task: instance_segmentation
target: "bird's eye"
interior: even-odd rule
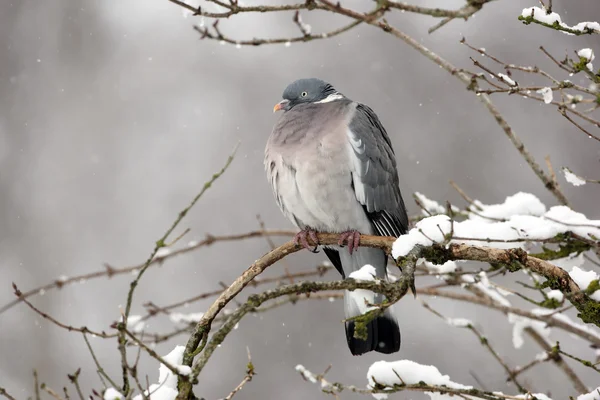
[[[305,91],[303,91],[301,94],[302,97],[305,97],[309,94]]]

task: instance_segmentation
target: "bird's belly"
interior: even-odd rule
[[[351,174],[349,170],[332,164],[326,159],[319,159],[313,162],[300,165],[296,172],[296,183],[299,200],[310,214],[310,218],[306,221],[298,215],[299,219],[307,226],[320,231],[335,232],[341,232],[354,229],[366,234],[372,233],[372,227],[362,207],[356,198],[351,183]]]

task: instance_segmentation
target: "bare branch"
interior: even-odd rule
[[[551,24],[540,20],[535,17],[534,9],[532,9],[531,15],[524,16],[520,14],[517,19],[521,21],[526,25],[533,23],[541,25],[555,30],[564,32],[578,36],[583,35],[599,34],[600,30],[599,30],[587,25],[581,28],[577,27],[570,27],[563,23],[556,22]]]
[[[0,314],[8,310],[21,302],[25,299],[40,294],[44,294],[49,290],[62,288],[66,285],[104,277],[109,278],[120,275],[125,275],[137,272],[144,267],[145,263],[126,267],[116,268],[106,264],[104,269],[68,278],[59,278],[53,282],[22,293],[20,297],[15,300],[8,303],[0,308]],[[187,246],[153,258],[150,265],[160,265],[170,259],[196,250],[203,247],[208,247],[215,243],[222,242],[238,241],[250,238],[267,237],[274,237],[279,236],[286,237],[293,236],[296,232],[289,230],[261,230],[244,233],[228,235],[215,235],[207,234],[205,238],[199,242],[193,241]]]
[[[222,400],[231,400],[243,387],[247,383],[252,380],[252,379],[255,374],[254,366],[252,362],[250,352],[248,348],[247,350],[248,358],[248,362],[246,371],[246,375],[242,381]]]
[[[194,26],[194,30],[200,33],[202,39],[207,39],[214,40],[235,45],[238,47],[245,46],[256,46],[270,44],[284,44],[287,46],[292,43],[326,39],[337,36],[350,30],[362,23],[362,21],[355,21],[336,29],[330,31],[317,34],[313,34],[308,31],[306,25],[301,25],[302,36],[279,38],[255,38],[248,40],[237,40],[225,35],[218,29],[217,20],[213,26],[214,34],[208,27],[202,26]],[[374,14],[378,12],[377,9]]]
[[[9,393],[2,387],[0,387],[0,396],[3,396],[10,400],[16,400],[15,397],[14,397]]]
[[[559,113],[580,130],[588,137],[600,142],[600,137],[594,135],[590,132],[584,128],[567,115],[567,110],[569,110],[565,107],[559,107],[558,109]]]
[[[130,288],[127,297],[126,305],[122,320],[117,326],[119,333],[118,345],[122,360],[123,388],[123,393],[127,396],[130,390],[127,369],[127,362],[125,344],[125,336],[127,333],[127,322],[131,309],[134,292],[140,280],[145,272],[151,264],[153,259],[161,248],[166,247],[166,240],[173,231],[203,195],[212,185],[213,183],[223,175],[233,160],[237,149],[237,144],[232,153],[228,158],[224,166],[208,180],[198,194],[193,199],[188,206],[181,211],[170,227],[156,243],[154,248],[144,265],[139,271],[136,278],[130,284]]]
[[[112,386],[114,388],[118,387],[118,386],[108,375],[104,370],[97,359],[97,358],[89,341],[86,334],[84,332],[82,335],[95,364],[97,368],[97,372],[101,378],[105,378]]]
[[[491,345],[488,340],[486,336],[481,333],[476,327],[469,323],[465,328],[471,330],[477,337],[482,345],[487,348],[497,362],[502,366],[508,375],[508,379],[514,383],[514,384],[521,393],[525,393],[530,391],[525,389],[519,381],[518,381],[516,376],[511,369],[498,353]],[[426,303],[422,301],[421,303],[423,307],[430,311],[437,316],[444,320],[448,319],[445,317]]]
[[[106,338],[116,337],[116,334],[108,334],[104,331],[100,332],[91,330],[84,326],[79,328],[68,325],[61,322],[57,320],[53,317],[46,313],[40,310],[23,297],[22,299],[22,294],[16,285],[13,283],[14,294],[18,297],[30,308],[42,317],[48,320],[59,327],[68,330],[66,331],[71,331],[83,333],[88,333],[99,337]]]
[[[299,366],[295,369],[300,373],[304,380],[319,383],[322,391],[329,394],[335,394],[344,391],[348,391],[361,394],[387,394],[405,391],[424,392],[431,392],[457,396],[466,396],[463,398],[477,398],[487,400],[517,400],[523,398],[504,394],[498,392],[492,393],[488,391],[474,388],[468,389],[457,389],[446,386],[440,386],[430,385],[424,382],[416,384],[402,384],[391,387],[376,383],[376,387],[372,389],[367,389],[359,388],[353,385],[347,385],[337,382],[330,382],[326,380],[322,376],[313,373],[302,366]]]

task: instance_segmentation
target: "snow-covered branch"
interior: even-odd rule
[[[573,35],[598,34],[600,33],[600,23],[596,22],[581,22],[573,26],[569,26],[563,22],[561,16],[557,13],[545,8],[544,9],[536,6],[523,9],[522,14],[517,18],[525,24],[535,23],[564,33]]]

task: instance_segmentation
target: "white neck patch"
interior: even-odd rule
[[[345,97],[341,94],[336,92],[331,94],[324,99],[320,101],[316,102],[317,103],[326,103],[341,99],[342,99]]]

